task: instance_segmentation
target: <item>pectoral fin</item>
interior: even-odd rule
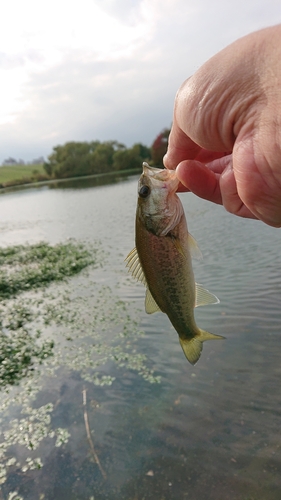
[[[194,237],[189,233],[188,234],[188,242],[190,253],[192,257],[193,258],[203,259],[202,255],[201,251]]]
[[[152,314],[156,312],[161,312],[161,310],[152,296],[149,289],[147,288],[145,300],[145,310],[147,314]]]
[[[190,233],[186,233],[186,239],[182,242],[177,238],[171,234],[172,240],[179,253],[184,257],[186,256],[184,249],[184,248],[187,243],[192,258],[195,258],[202,259],[202,254],[200,250],[196,241]]]
[[[172,235],[171,237],[174,245],[175,245],[176,248],[179,253],[184,257],[185,257],[185,256],[184,252],[183,247],[179,239]]]
[[[195,286],[196,291],[195,298],[195,307],[212,304],[216,304],[220,302],[220,300],[213,294],[207,290],[202,287],[203,286],[196,283]]]

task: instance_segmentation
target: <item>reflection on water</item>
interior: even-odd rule
[[[7,395],[2,394],[2,448],[6,471],[0,494],[4,500],[14,491],[23,499],[98,500],[117,498],[127,500],[167,499],[279,500],[281,491],[280,376],[281,275],[280,231],[253,221],[240,220],[226,213],[221,207],[211,205],[188,194],[181,195],[186,210],[189,227],[203,252],[204,260],[194,263],[196,279],[221,298],[220,305],[196,309],[196,321],[200,327],[225,336],[225,342],[205,343],[201,359],[195,367],[188,364],[180,348],[177,335],[164,314],[148,316],[143,312],[144,289],[127,275],[123,260],[134,245],[134,220],[137,176],[117,183],[93,187],[80,185],[9,192],[0,198],[0,226],[3,246],[45,240],[55,244],[70,237],[95,244],[98,240],[103,250],[103,267],[71,280],[63,294],[56,285],[52,290],[54,311],[63,310],[60,300],[70,293],[69,311],[74,313],[73,323],[59,323],[57,315],[44,329],[45,338],[55,338],[59,348],[55,356],[60,368],[46,364],[39,379],[30,379]],[[117,350],[97,368],[95,362],[105,356],[105,347],[117,348],[125,342],[128,352],[134,355],[135,365],[131,367],[129,358],[116,364]],[[105,474],[104,478],[91,450],[85,425],[82,391],[87,390],[87,416],[93,444]],[[162,380],[152,385],[143,374],[146,370]],[[96,385],[95,371],[107,381],[113,385]],[[26,439],[39,438],[36,449],[29,448]],[[145,331],[145,336],[133,335],[133,329]],[[100,289],[108,290],[102,301]],[[118,309],[118,321],[113,320]],[[7,447],[8,437],[13,445]]]
[[[86,177],[69,179],[63,180],[55,181],[48,184],[49,189],[86,189],[99,186],[110,185],[128,180],[128,175],[124,172],[114,172],[103,174],[98,174]],[[139,173],[140,175],[141,171],[140,169]]]
[[[134,174],[140,175],[142,170],[140,169],[128,169],[128,170],[108,172],[103,174],[95,174],[87,176],[62,179],[57,179],[51,180],[18,185],[4,188],[0,188],[0,194],[4,194],[14,192],[21,192],[27,190],[29,191],[35,187],[37,189],[84,189],[88,188],[114,184],[128,179],[128,177]]]

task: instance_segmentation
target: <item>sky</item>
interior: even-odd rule
[[[139,142],[149,146],[162,129],[171,126],[175,94],[180,84],[214,54],[238,38],[252,31],[281,22],[280,0],[71,0],[51,0],[39,2],[35,0],[9,0],[1,11],[0,53],[0,165],[7,157],[20,158],[27,162],[40,156],[47,158],[55,146],[69,141],[116,140],[128,147]]]

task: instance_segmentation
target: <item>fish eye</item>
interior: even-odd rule
[[[140,188],[139,192],[139,196],[143,198],[145,198],[150,194],[150,190],[149,186],[145,185],[144,185]]]

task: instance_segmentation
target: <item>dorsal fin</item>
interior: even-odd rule
[[[140,264],[138,253],[136,248],[133,248],[129,254],[127,256],[125,260],[127,262],[126,266],[131,274],[134,278],[142,283],[146,286],[147,286],[146,280],[142,269],[141,262]]]

